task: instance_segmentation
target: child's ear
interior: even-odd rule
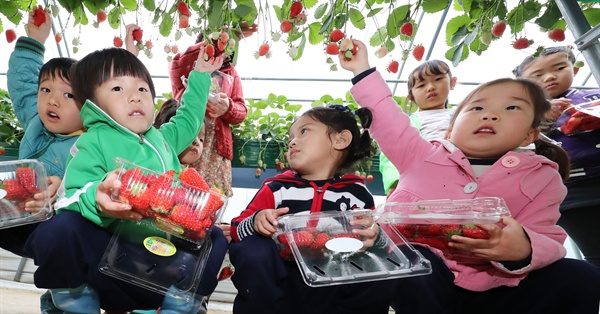
[[[349,146],[352,141],[352,135],[350,131],[348,130],[343,130],[342,132],[336,133],[333,140],[333,144],[335,149],[338,150],[343,150]]]
[[[522,147],[527,146],[534,142],[538,137],[540,133],[540,129],[538,128],[531,128],[523,142],[522,142],[520,146]]]
[[[450,85],[450,90],[453,90],[455,86],[457,81],[457,77],[455,76],[451,78]]]

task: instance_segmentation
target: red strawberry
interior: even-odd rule
[[[142,40],[143,34],[143,30],[141,29],[136,29],[132,31],[132,36],[135,41],[140,42]]]
[[[146,48],[148,49],[152,49],[153,47],[153,43],[149,40],[148,39],[145,43]]]
[[[17,37],[15,31],[11,29],[7,30],[6,31],[5,33],[8,44],[9,43],[12,43]]]
[[[395,73],[397,73],[399,68],[399,62],[395,60],[392,60],[388,66],[387,68],[388,72]]]
[[[293,254],[291,248],[291,247],[287,246],[289,247],[284,247],[280,252],[280,257],[284,260],[292,260],[294,259]]]
[[[174,207],[171,211],[170,218],[175,222],[179,224],[183,227],[190,230],[198,231],[203,229],[202,223],[196,217],[193,210],[188,206],[183,204],[179,204]]]
[[[331,42],[337,42],[344,38],[345,36],[345,35],[341,30],[337,29],[334,29],[330,34],[329,38]]]
[[[506,22],[502,21],[496,22],[493,26],[491,31],[493,35],[497,37],[501,37],[506,28]]]
[[[396,224],[398,225],[394,225],[394,226],[398,232],[404,236],[405,238],[410,239],[413,237],[413,232],[411,229],[407,228],[407,226],[403,224]]]
[[[484,229],[476,225],[472,224],[466,224],[468,225],[463,225],[462,233],[463,236],[476,239],[489,239],[489,235],[487,231]]]
[[[255,173],[255,177],[260,177],[262,171],[261,168],[256,168]]]
[[[8,200],[18,201],[21,200],[25,200],[31,197],[31,195],[17,180],[9,179],[4,179],[0,185],[1,189],[5,190],[6,193],[5,198]]]
[[[294,241],[298,247],[310,247],[313,242],[313,238],[312,234],[306,231],[300,231],[293,234]]]
[[[549,38],[554,41],[560,42],[565,40],[565,34],[564,30],[560,29],[554,29],[548,33],[548,38]]]
[[[170,188],[166,188],[155,186],[148,189],[150,200],[150,206],[152,210],[158,213],[163,214],[168,214],[175,205],[175,200],[174,195],[175,189]]]
[[[220,209],[224,205],[224,201],[222,200],[222,196],[220,192],[218,192],[216,188],[211,188],[207,193],[208,198],[203,206],[196,210],[196,214],[198,219],[203,220],[210,216],[212,214]]]
[[[208,185],[205,181],[196,170],[196,169],[192,167],[187,168],[183,169],[179,176],[182,186],[196,190],[204,192],[209,191],[210,187]]]
[[[580,67],[573,67],[573,72],[575,76],[579,71]]]
[[[411,22],[407,22],[403,24],[400,29],[400,33],[404,35],[409,37],[413,35],[413,25]]]
[[[228,33],[224,31],[223,31],[220,36],[219,40],[223,43],[228,43],[228,42],[230,38]]]
[[[120,37],[116,37],[116,35],[113,40],[113,45],[118,48],[122,47],[123,45],[123,41]]]
[[[107,16],[106,12],[103,10],[99,10],[97,13],[97,22],[98,24],[101,23],[106,20]]]
[[[326,233],[318,233],[314,238],[314,242],[311,246],[312,249],[317,249],[317,250],[326,248],[325,247],[325,244],[330,240],[330,236]]]
[[[516,40],[513,44],[513,48],[518,50],[527,48],[530,44],[528,39],[524,37]]]
[[[287,33],[291,30],[293,26],[291,22],[289,20],[285,20],[281,23],[280,28],[283,33]]]
[[[0,146],[0,155],[5,155],[6,152],[4,147],[2,146]]]
[[[289,241],[286,234],[284,233],[282,233],[277,236],[277,241],[285,246],[289,245]]]
[[[417,237],[412,241],[419,243],[425,244],[438,249],[445,251],[449,249],[448,245],[448,241],[440,238],[434,237]]]
[[[62,37],[63,38],[61,33],[56,33],[55,36],[55,41],[56,43],[60,43],[62,41]]]
[[[369,174],[366,178],[367,181],[369,182],[373,182],[373,175],[371,175]]]
[[[212,58],[215,54],[215,47],[212,45],[207,45],[205,48],[205,53],[208,58]]]
[[[33,21],[34,25],[38,27],[46,21],[46,12],[42,9],[37,8],[34,12]]]
[[[132,192],[137,193],[140,189],[145,188],[146,184],[142,182],[143,175],[141,169],[137,168],[133,168],[128,170],[122,175],[120,179],[121,183],[121,186],[119,190],[119,197],[122,201],[129,202]]]
[[[188,194],[189,192],[185,189],[180,187],[176,187],[175,190],[173,198],[174,198],[176,204],[187,204],[189,200],[188,198]]]
[[[181,1],[180,1],[177,6],[177,10],[181,15],[189,17],[191,14],[188,6],[185,2]]]
[[[297,2],[293,2],[290,8],[290,17],[293,18],[297,16],[302,12],[303,8],[303,6],[301,2],[299,1],[295,1]]]
[[[18,168],[16,171],[16,178],[17,180],[28,192],[33,194],[37,192],[37,175],[34,169],[30,168],[26,168],[22,167],[23,168]]]
[[[462,230],[461,225],[457,224],[446,224],[441,226],[440,233],[447,238],[449,238],[453,235],[462,235]]]
[[[259,52],[259,56],[264,56],[268,53],[270,48],[269,44],[265,43],[261,44],[258,51]]]
[[[416,225],[415,226],[415,231],[418,235],[423,236],[427,235],[430,236],[434,236],[445,235],[445,232],[442,232],[442,225],[438,224],[418,224]],[[446,229],[443,230],[446,231]]]
[[[222,281],[228,279],[232,276],[234,272],[234,268],[233,265],[228,264],[228,265],[222,268],[218,276],[218,281]]]
[[[179,21],[179,28],[187,28],[189,25],[189,20],[187,16],[183,15],[181,15]]]
[[[349,238],[360,239],[360,237],[358,235],[350,233],[341,233],[334,235],[333,238]]]
[[[141,213],[145,214],[151,210],[150,202],[151,200],[151,189],[146,188],[146,186],[142,184],[131,191],[131,193],[128,199],[130,204],[133,209]]]
[[[413,55],[417,61],[421,61],[423,57],[425,50],[424,46],[420,45],[415,46],[412,52]]]
[[[148,185],[157,186],[163,188],[171,188],[173,185],[174,178],[175,174],[175,170],[170,170],[166,172],[162,174],[161,174],[157,179],[155,175],[151,174],[146,175],[142,178],[142,182],[144,182],[148,184]]]
[[[335,55],[339,54],[339,48],[337,43],[333,42],[330,42],[326,47],[326,53],[330,55]]]

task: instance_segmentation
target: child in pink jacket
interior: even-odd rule
[[[568,176],[568,159],[565,152],[557,146],[538,140],[540,122],[550,107],[543,90],[532,82],[524,80],[501,79],[483,84],[466,97],[458,107],[445,140],[425,141],[411,125],[409,119],[394,102],[389,88],[379,73],[369,67],[366,47],[359,41],[354,41],[359,51],[350,60],[340,55],[341,67],[354,73],[352,94],[358,104],[373,111],[373,121],[369,130],[382,151],[403,175],[396,190],[389,197],[390,202],[410,202],[439,199],[472,199],[478,197],[500,197],[505,200],[512,217],[503,217],[500,224],[481,225],[490,235],[490,239],[475,239],[453,235],[449,244],[451,248],[468,252],[483,260],[477,264],[463,264],[458,261],[444,257],[439,250],[428,246],[415,245],[432,264],[433,274],[399,280],[394,305],[397,313],[469,313],[474,312],[501,313],[598,313],[600,298],[600,269],[578,260],[566,259],[563,244],[567,234],[556,223],[560,215],[558,208],[567,192],[563,182]],[[536,153],[530,150],[519,152],[518,147],[536,144]],[[554,159],[559,165],[540,154],[562,157]]]

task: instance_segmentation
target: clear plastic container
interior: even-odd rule
[[[219,220],[227,205],[227,197],[215,189],[208,189],[208,187],[201,189],[181,182],[174,172],[162,174],[137,165],[131,162],[117,157],[115,162],[119,168],[118,177],[122,184],[121,188],[115,191],[112,196],[114,200],[128,203],[132,206],[132,210],[139,212],[153,222],[155,227],[193,242],[200,243],[206,236],[211,226]]]
[[[43,201],[43,205],[35,210],[25,211],[25,203],[33,199],[34,194],[47,190],[48,184],[46,172],[42,163],[36,160],[15,160],[11,161],[0,162],[0,229],[27,224],[40,222],[49,219],[53,214],[52,206],[48,197]]]
[[[447,258],[454,259],[459,259],[464,263],[472,262],[477,263],[481,260],[465,252],[450,248],[448,244],[452,235],[457,235],[479,239],[485,239],[489,238],[487,231],[477,225],[498,223],[502,217],[511,215],[503,199],[492,197],[483,197],[474,199],[458,200],[437,200],[408,203],[398,203],[392,202],[383,204],[378,207],[378,212],[383,213],[383,217],[392,228],[409,242],[424,244],[442,251]]]
[[[282,216],[279,220],[279,232],[273,235],[280,249],[281,257],[289,260],[294,259],[298,265],[306,284],[314,287],[373,281],[428,274],[431,272],[430,262],[403,239],[398,238],[402,243],[395,243],[384,230],[390,230],[385,226],[381,226],[380,238],[373,247],[365,247],[360,237],[351,232],[356,228],[365,228],[361,226],[351,226],[350,222],[357,219],[374,219],[372,210],[354,210],[339,212],[302,213]]]

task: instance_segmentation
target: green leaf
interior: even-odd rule
[[[327,14],[325,19],[323,21],[321,28],[318,33],[321,34],[327,32],[330,26],[333,21],[333,15],[331,14]],[[332,9],[333,11],[333,8]]]
[[[150,11],[154,11],[156,8],[155,1],[153,0],[143,0],[143,6],[146,10]]]
[[[173,27],[173,21],[172,16],[165,12],[165,13],[162,14],[162,20],[159,26],[159,32],[161,35],[166,37],[170,35],[171,32]]]
[[[461,26],[463,27],[459,28],[457,32],[451,35],[449,45],[454,46],[461,42],[467,35],[468,31],[466,26]]]
[[[534,0],[530,0],[520,5],[516,6],[508,15],[507,20],[507,24],[511,25],[511,33],[516,34],[520,32],[524,27],[524,23],[538,16],[541,8],[541,5]]]
[[[81,3],[81,1],[75,0],[58,0],[59,6],[68,11],[66,12],[72,13]]]
[[[460,31],[463,32],[462,36],[466,35],[466,29],[470,22],[471,21],[469,17],[465,15],[460,15],[449,20],[446,26],[446,42],[448,46],[453,46],[452,39],[458,36],[454,34]],[[462,30],[460,29],[465,28]]]
[[[455,47],[450,48],[446,53],[445,55],[446,59],[452,61],[454,67],[458,66],[459,63],[467,58],[469,53],[469,48],[465,49],[466,47],[464,43],[461,43],[461,44]]]
[[[595,27],[596,25],[600,24],[600,8],[589,8],[582,11],[584,15],[588,21],[591,27]]]
[[[479,29],[480,28],[476,27],[465,37],[465,43],[466,45],[470,45],[478,36]]]
[[[422,5],[424,12],[429,13],[434,13],[443,10],[450,5],[450,4],[449,0],[423,0]]]
[[[375,8],[369,11],[367,15],[368,18],[369,16],[369,18],[374,16],[382,10],[384,9],[380,7],[379,8]]]
[[[119,2],[126,10],[131,11],[136,11],[138,7],[137,5],[137,1],[135,0],[119,0]]]
[[[85,13],[84,7],[82,6],[78,6],[73,12],[73,16],[75,19],[75,24],[79,23],[80,24],[84,25],[88,25],[89,21]]]
[[[323,41],[325,37],[325,36],[319,33],[319,32],[322,27],[321,23],[317,22],[316,22],[309,24],[309,42],[310,44],[315,45]]]
[[[295,58],[292,59],[295,61],[299,60],[302,56],[306,45],[306,37],[304,33],[303,32],[301,39],[300,45],[298,47],[298,52]]]
[[[283,11],[281,7],[277,5],[272,5],[272,7],[275,13],[275,15],[278,21],[281,22],[285,19]]]
[[[317,19],[317,20],[322,18],[326,12],[328,7],[328,3],[324,3],[320,5],[315,9],[314,18]]]
[[[387,26],[387,34],[392,38],[396,38],[399,34],[399,29],[402,24],[406,21],[407,16],[409,13],[410,5],[404,5],[399,7],[395,8],[388,18],[386,26]],[[413,33],[416,34],[416,31]]]
[[[356,28],[361,30],[365,28],[366,26],[365,19],[361,12],[354,8],[349,9],[350,20],[352,23]]]
[[[4,1],[2,5],[0,7],[0,13],[1,13],[12,23],[16,25],[20,22],[23,16],[21,12],[18,9],[15,2],[11,1]]]
[[[208,23],[209,21],[209,27],[215,28],[216,29],[220,29],[224,23],[224,10],[225,1],[219,0],[215,0],[209,8],[208,17],[209,15]]]
[[[333,24],[335,28],[340,29],[344,28],[349,18],[348,14],[342,13],[335,16]]]
[[[313,7],[317,4],[318,4],[318,0],[303,0],[302,2],[305,8],[309,9]]]
[[[466,12],[470,12],[472,7],[473,0],[462,0],[461,3],[462,1],[461,5],[464,11]]]
[[[379,46],[382,44],[382,40],[384,40],[385,39],[387,35],[387,31],[385,27],[381,27],[373,34],[369,41],[369,44],[373,47]]]
[[[234,13],[241,17],[243,19],[248,16],[249,16],[254,12],[256,11],[256,8],[251,7],[246,5],[239,5],[234,9]]]
[[[496,9],[495,13],[499,20],[505,20],[507,15],[507,9],[505,1],[501,0],[496,0],[496,3],[494,3]]]
[[[115,29],[119,29],[120,23],[121,12],[118,7],[114,7],[108,12],[107,16],[107,20],[111,28]]]
[[[562,18],[562,14],[557,6],[554,1],[548,1],[546,9],[542,16],[541,16],[535,20],[535,23],[544,28],[549,29],[560,19]]]

